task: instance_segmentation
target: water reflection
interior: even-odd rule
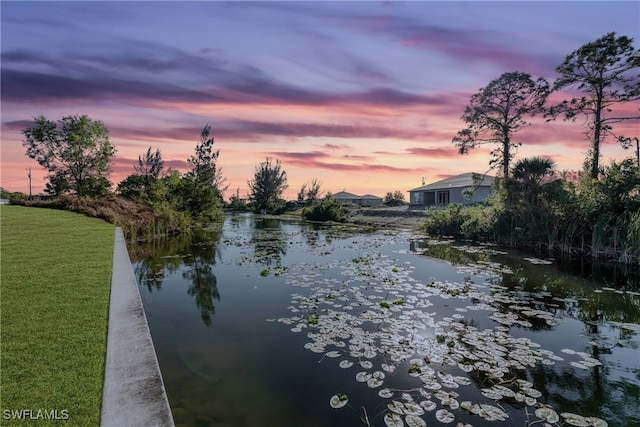
[[[130,245],[129,250],[130,257],[134,265],[134,271],[136,275],[138,283],[146,286],[149,291],[160,290],[166,275],[174,272],[178,270],[182,264],[182,259],[186,254],[190,253],[190,249],[194,236],[190,234],[184,234],[179,236],[163,239],[159,239],[145,242],[141,242],[135,245]]]
[[[450,243],[416,241],[411,243],[411,250],[428,256],[446,260],[455,266],[461,265],[498,263],[509,266],[508,270],[498,269],[494,271],[500,283],[508,288],[511,294],[520,302],[537,309],[552,310],[581,320],[591,325],[600,325],[610,321],[625,323],[640,323],[640,300],[636,294],[640,289],[640,281],[639,272],[620,266],[581,262],[576,265],[564,262],[541,265],[526,261],[529,255],[516,252],[505,253],[488,247],[475,247]]]
[[[204,251],[208,256],[202,256],[194,254],[185,258],[185,270],[182,275],[190,284],[187,290],[188,295],[193,296],[200,313],[202,320],[207,327],[211,326],[211,317],[215,312],[214,300],[220,300],[220,295],[217,288],[217,280],[212,267],[215,263],[215,248],[213,245],[209,251]]]
[[[253,257],[254,261],[268,267],[278,267],[282,265],[282,258],[287,254],[287,236],[284,234],[280,220],[272,218],[260,218],[255,221],[251,241],[253,248]]]
[[[187,285],[186,293],[193,297],[200,314],[203,323],[209,328],[212,323],[212,317],[215,313],[214,301],[220,301],[220,294],[217,287],[217,279],[214,271],[214,267],[219,256],[218,245],[221,234],[221,228],[196,231],[173,238],[142,243],[134,246],[131,255],[138,283],[145,285],[149,291],[160,290],[167,274],[175,273],[180,270],[181,274]]]

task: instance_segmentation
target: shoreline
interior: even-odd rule
[[[426,218],[423,210],[411,210],[406,206],[387,208],[367,208],[353,209],[345,222],[357,225],[369,226],[377,228],[401,228],[419,231]],[[486,242],[503,249],[519,250],[537,255],[546,255],[561,259],[578,260],[585,260],[591,262],[603,262],[640,269],[640,256],[629,255],[625,252],[616,251],[612,248],[606,248],[594,254],[587,252],[582,248],[577,247],[565,248],[554,247],[551,251],[530,246],[512,246],[502,245],[491,242]],[[424,232],[424,238],[439,238],[428,235]],[[483,243],[478,241],[472,241],[476,243]],[[462,242],[467,240],[458,240]]]
[[[423,233],[423,238],[439,239],[454,239],[447,236],[430,236],[420,230],[426,218],[423,210],[412,210],[406,205],[397,207],[365,208],[353,208],[348,211],[344,222],[316,222],[318,224],[369,227],[375,229],[401,229]],[[460,242],[472,242],[476,244],[490,244],[505,250],[520,250],[538,256],[551,256],[557,259],[572,260],[581,260],[591,262],[601,262],[640,269],[640,256],[634,256],[621,252],[614,252],[612,248],[602,250],[594,256],[578,247],[566,248],[555,248],[550,251],[546,248],[540,249],[534,246],[511,246],[488,242],[475,241],[463,239],[459,240],[454,240]],[[266,217],[281,218],[288,218],[310,222],[314,222],[306,220],[301,216],[300,209],[279,215],[262,215]]]

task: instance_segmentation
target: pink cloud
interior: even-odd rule
[[[449,158],[454,157],[458,155],[457,151],[455,147],[447,148],[428,148],[412,147],[407,149],[406,148],[406,152],[412,155],[423,157],[432,158]]]

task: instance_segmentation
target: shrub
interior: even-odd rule
[[[276,215],[279,215],[285,212],[287,205],[285,200],[280,198],[275,199],[271,199],[266,202],[264,206],[264,213]]]
[[[237,189],[236,193],[230,197],[230,200],[226,207],[231,210],[236,211],[246,211],[250,210],[246,200],[240,197],[239,189]]]
[[[328,194],[321,202],[313,204],[312,206],[304,208],[302,214],[305,219],[315,221],[344,221],[346,212],[346,210],[340,202],[333,198],[332,194]]]
[[[452,203],[445,208],[432,207],[427,209],[425,213],[427,218],[424,226],[426,233],[440,237],[444,236],[463,237],[462,230],[462,225],[469,219],[468,214],[461,204]]]
[[[173,210],[168,203],[157,205],[152,209],[144,203],[127,199],[113,195],[105,198],[81,197],[67,194],[50,200],[35,200],[25,202],[25,205],[67,210],[82,213],[88,216],[100,218],[121,227],[127,239],[147,238],[163,234],[173,234],[188,230],[192,224],[191,219],[187,213]]]
[[[476,206],[470,206],[466,208],[465,216],[466,218],[460,228],[460,232],[464,237],[469,239],[487,241],[491,236],[495,234],[495,229],[497,222],[497,209],[492,206],[486,206],[478,205]]]
[[[18,205],[22,205],[26,202],[28,198],[26,194],[19,192],[9,192],[0,187],[0,198],[8,199],[10,204]]]
[[[405,201],[404,193],[400,191],[396,191],[392,193],[388,192],[385,196],[384,201],[384,205],[389,206],[399,206],[404,205]]]

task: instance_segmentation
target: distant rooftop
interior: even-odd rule
[[[382,198],[371,194],[366,194],[362,196],[351,193],[344,191],[342,191],[337,193],[333,194],[333,198],[336,199],[347,199],[374,200],[378,200],[378,199],[382,200]]]
[[[376,200],[378,199],[382,199],[381,197],[370,194],[366,194],[362,196],[361,195],[361,199],[372,199]]]
[[[361,197],[358,195],[353,194],[345,191],[343,191],[333,194],[333,198],[336,199],[358,199]]]
[[[483,186],[488,187],[492,185],[496,177],[473,172],[469,172],[444,179],[433,183],[409,190],[410,191],[426,191],[440,189],[472,187],[474,185],[473,178],[474,174],[482,180],[479,186]]]

